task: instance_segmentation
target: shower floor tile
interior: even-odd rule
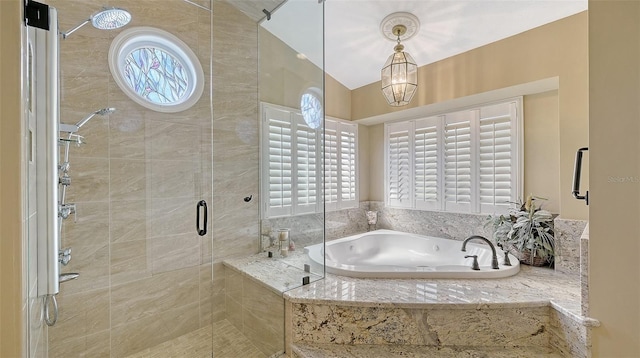
[[[238,330],[226,320],[214,323],[214,327],[210,326],[205,327],[161,344],[128,356],[125,358],[187,358],[211,358],[213,353],[213,357],[218,358],[266,358],[267,356],[261,352]]]
[[[218,358],[266,358],[267,356],[257,349],[248,338],[243,335],[236,327],[226,320],[215,323],[213,329],[213,357]]]

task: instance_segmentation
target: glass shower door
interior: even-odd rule
[[[197,228],[197,206],[200,201],[212,202],[211,178],[212,158],[212,113],[210,96],[211,10],[209,1],[157,0],[111,0],[106,2],[51,0],[50,4],[58,9],[61,31],[68,31],[107,5],[124,9],[131,14],[131,22],[123,28],[103,31],[88,24],[60,41],[61,85],[61,122],[71,128],[77,127],[76,134],[82,137],[82,143],[69,148],[69,184],[66,201],[75,204],[76,214],[63,221],[62,248],[72,248],[71,261],[61,268],[62,273],[78,272],[78,279],[63,283],[58,298],[60,313],[58,323],[49,329],[49,356],[133,357],[155,349],[167,355],[178,337],[208,336],[212,319],[212,244],[211,226],[201,237],[198,232],[204,229],[204,208],[200,207],[201,222]],[[204,71],[203,92],[194,106],[176,111],[160,111],[148,108],[133,100],[116,82],[109,58],[113,43],[121,34],[147,27],[158,28],[179,39],[194,53]],[[170,72],[152,44],[143,48],[153,55],[138,66],[151,76],[164,69],[166,77]],[[206,357],[211,356],[210,339],[200,338],[205,343]]]

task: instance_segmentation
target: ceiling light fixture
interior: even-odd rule
[[[394,52],[386,61],[381,71],[381,78],[382,92],[390,106],[403,106],[409,104],[417,89],[417,66],[416,62],[410,54],[403,51],[405,46],[401,44],[401,40],[407,40],[416,34],[419,28],[419,21],[417,17],[409,13],[399,12],[388,16],[381,22],[381,30],[384,36],[397,42]]]

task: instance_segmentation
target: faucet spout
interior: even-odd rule
[[[462,246],[461,251],[466,251],[466,246],[468,241],[475,239],[477,239],[485,241],[490,247],[492,251],[492,269],[499,269],[497,255],[495,247],[492,242],[484,237],[477,235],[473,235],[464,240]]]

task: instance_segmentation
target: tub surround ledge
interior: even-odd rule
[[[520,273],[515,276],[497,279],[361,279],[327,274],[325,279],[314,282],[309,285],[284,292],[284,298],[294,303],[317,303],[365,306],[435,307],[481,308],[489,306],[494,307],[526,307],[549,306],[552,301],[576,316],[580,317],[580,285],[571,277],[547,268],[540,268],[522,265]]]
[[[496,356],[491,349],[501,346],[505,355],[528,357],[518,352],[538,352],[530,356],[569,357],[588,357],[590,347],[589,328],[595,321],[581,316],[580,287],[573,277],[550,269],[522,266],[521,272],[516,276],[499,279],[361,279],[330,275],[324,279],[284,293],[285,303],[287,352],[297,352],[298,357],[315,357],[314,353],[323,352],[328,356],[357,357],[366,356],[367,349],[360,346],[365,345],[384,350],[388,356],[425,356],[429,349],[442,352],[434,357],[454,356],[463,352]]]
[[[419,357],[432,348],[442,353],[433,357],[455,357],[456,353],[483,354],[494,357],[499,347],[504,347],[506,356],[529,357],[518,353],[522,351],[538,352],[531,357],[588,357],[591,344],[589,329],[598,324],[597,320],[581,316],[581,288],[574,275],[561,273],[548,268],[540,268],[523,265],[519,274],[511,277],[496,279],[361,279],[327,274],[325,278],[301,287],[287,289],[298,285],[298,281],[305,273],[300,270],[306,258],[302,251],[298,251],[284,259],[267,258],[265,252],[247,258],[226,260],[224,266],[276,292],[283,292],[285,321],[285,351],[292,357],[340,356],[345,357],[365,357],[370,349],[382,350],[390,357],[398,356]]]

